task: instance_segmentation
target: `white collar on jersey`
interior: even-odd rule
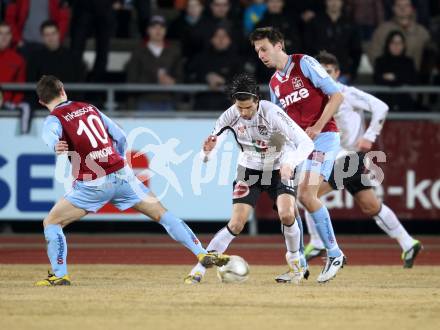
[[[289,55],[288,61],[282,71],[277,71],[276,73],[276,77],[280,82],[284,82],[288,80],[293,69],[295,64],[291,55]]]
[[[68,100],[64,101],[55,106],[54,109],[56,109],[56,108],[68,105],[73,102],[71,101]]]

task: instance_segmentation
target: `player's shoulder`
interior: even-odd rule
[[[229,123],[237,120],[240,116],[240,114],[235,104],[233,104],[221,114],[220,119],[226,123],[224,124],[229,124]]]
[[[59,121],[57,117],[51,113],[49,114],[44,118],[44,122],[47,123],[53,121]]]
[[[318,61],[313,57],[309,55],[304,55],[299,62],[301,71],[307,76],[310,75],[315,75],[321,79],[324,79],[329,77],[328,73],[326,71]]]
[[[307,54],[296,54],[299,55],[298,60],[301,62],[303,62],[310,65],[315,65],[320,63],[312,56]]]
[[[282,109],[272,102],[267,100],[261,100],[260,103],[260,112],[263,114],[267,115],[274,111],[282,110]]]
[[[277,105],[270,101],[265,100],[261,100],[260,103],[260,108],[258,112],[259,115],[268,121],[270,121],[274,118],[278,117],[279,113],[284,114],[284,110],[282,109]]]
[[[71,103],[69,103],[73,106],[71,107],[82,107],[80,108],[87,107],[91,107],[95,109],[97,109],[97,107],[90,103],[82,101],[71,101]]]

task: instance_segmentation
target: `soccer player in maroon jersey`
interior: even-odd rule
[[[46,279],[36,282],[37,286],[71,285],[67,270],[67,244],[63,231],[63,227],[83,217],[90,212],[95,212],[109,201],[119,209],[124,210],[132,207],[162,225],[171,237],[189,249],[197,256],[198,261],[209,267],[228,263],[229,257],[215,253],[208,253],[188,226],[184,222],[165,209],[152,192],[141,182],[136,177],[125,161],[126,138],[124,132],[111,120],[91,104],[68,100],[62,82],[54,76],[43,76],[38,83],[36,89],[40,104],[48,108],[50,115],[46,118],[43,129],[43,141],[58,155],[67,152],[72,165],[72,171],[75,179],[72,190],[68,192],[53,207],[43,222],[48,254],[52,269]]]
[[[257,28],[250,36],[250,40],[261,61],[268,67],[276,70],[269,83],[272,102],[278,104],[309,136],[314,141],[315,149],[307,161],[303,164],[301,180],[299,184],[299,199],[312,217],[323,239],[327,252],[327,261],[317,280],[322,283],[331,280],[345,263],[345,258],[336,241],[328,210],[321,202],[318,197],[318,190],[321,182],[329,179],[335,158],[340,148],[340,140],[338,130],[333,117],[343,100],[339,87],[315,59],[303,54],[297,54],[287,55],[284,49],[284,37],[279,31],[271,27]]]

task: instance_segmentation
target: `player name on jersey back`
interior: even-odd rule
[[[112,137],[108,132],[103,122],[100,112],[92,105],[86,103],[76,102],[65,102],[55,108],[50,114],[59,118],[62,128],[62,135],[60,140],[64,140],[68,143],[70,155],[75,154],[69,158],[71,159],[73,176],[79,180],[92,180],[112,173],[124,167],[125,163],[124,159],[116,152]]]
[[[62,115],[65,120],[68,121],[68,122],[77,117],[79,117],[85,114],[94,110],[94,108],[90,105],[85,107],[84,107],[74,111],[68,113],[64,115]]]

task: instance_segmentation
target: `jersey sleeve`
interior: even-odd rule
[[[273,117],[272,119],[274,128],[286,137],[286,144],[282,149],[281,160],[281,164],[289,164],[293,171],[298,165],[306,159],[313,150],[314,144],[310,138],[291,118],[287,116],[281,108],[273,105],[273,109],[272,111]]]
[[[207,154],[202,149],[200,153],[200,157],[206,162],[213,158],[216,154],[218,150],[219,146],[221,146],[223,142],[226,138],[228,133],[228,128],[231,128],[231,124],[233,124],[234,118],[236,118],[234,107],[232,106],[221,115],[217,120],[215,124],[214,128],[211,133],[211,135],[217,135],[217,142],[215,147],[212,151]]]
[[[98,111],[100,115],[104,125],[108,132],[111,136],[115,144],[115,147],[117,151],[121,157],[125,158],[125,155],[127,147],[126,135],[124,131],[113,121],[107,116],[101,112],[99,111]]]
[[[349,102],[352,107],[368,111],[372,113],[372,117],[368,128],[364,134],[364,138],[374,143],[381,131],[388,112],[389,108],[384,102],[372,95],[362,91],[354,87],[349,87],[348,92],[346,98],[347,102]]]
[[[62,136],[62,126],[59,120],[56,116],[50,115],[49,115],[44,122],[43,127],[42,134],[42,138],[46,145],[53,151],[55,151],[55,146]]]
[[[300,61],[300,66],[304,76],[311,80],[314,86],[322,90],[326,95],[330,96],[336,93],[340,92],[340,88],[334,80],[333,78],[328,75],[328,74],[318,61],[312,57],[304,54]]]
[[[270,94],[270,98],[271,102],[275,104],[281,108],[282,108],[282,107],[281,103],[279,99],[276,95],[271,86],[269,86]]]

